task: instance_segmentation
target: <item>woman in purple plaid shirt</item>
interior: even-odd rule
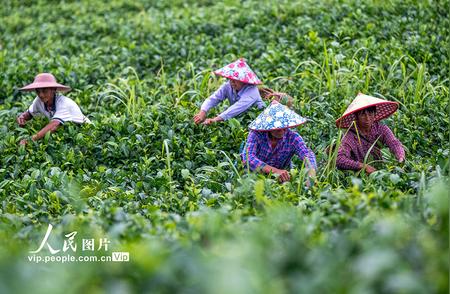
[[[300,135],[296,132],[289,129],[304,123],[306,119],[300,116],[285,106],[275,101],[271,105],[252,122],[249,127],[250,131],[247,140],[246,144],[241,154],[242,163],[253,171],[261,171],[267,174],[272,173],[278,175],[281,182],[290,181],[290,176],[287,170],[291,165],[291,158],[296,155],[305,162],[305,166],[309,169],[308,173],[310,177],[314,177],[316,168],[316,159],[314,153],[308,148]],[[309,180],[306,184],[309,185]]]
[[[337,168],[344,170],[353,170],[357,171],[362,170],[369,174],[377,170],[371,165],[366,163],[368,154],[372,156],[374,160],[382,160],[381,149],[380,151],[379,143],[386,145],[394,155],[399,162],[403,162],[405,158],[405,152],[401,143],[387,126],[379,123],[379,121],[393,114],[398,108],[398,103],[384,100],[359,93],[355,99],[345,112],[342,117],[336,120],[336,126],[349,129],[343,138],[338,151],[336,163]]]

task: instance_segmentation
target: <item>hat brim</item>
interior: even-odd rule
[[[260,81],[255,83],[247,82],[243,81],[239,79],[237,79],[234,77],[225,75],[221,73],[213,72],[215,75],[221,76],[225,78],[233,80],[242,82],[248,84],[255,85],[259,85],[264,84]]]
[[[60,91],[63,92],[67,92],[71,90],[71,88],[67,86],[58,83],[48,82],[40,82],[38,83],[32,83],[23,87],[18,90],[23,91],[32,91],[37,89],[48,88],[55,88]]]
[[[356,120],[355,113],[370,107],[376,106],[376,112],[374,120],[379,121],[384,119],[390,116],[395,113],[398,109],[399,103],[390,101],[386,101],[384,102],[380,102],[367,105],[357,108],[339,118],[335,121],[337,128],[348,128],[351,126],[352,122]]]
[[[301,125],[302,125],[308,121],[306,119],[304,122],[291,126],[278,128],[270,129],[258,129],[250,128],[248,129],[252,131],[265,132],[274,131],[279,130],[295,128]]]

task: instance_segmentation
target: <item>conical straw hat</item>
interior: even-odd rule
[[[262,83],[243,58],[241,58],[236,61],[227,65],[219,70],[214,71],[214,74],[222,76],[226,78],[240,81],[248,84],[252,84],[257,85]]]
[[[374,120],[379,121],[390,116],[395,113],[398,108],[398,102],[387,101],[382,99],[359,93],[353,101],[348,107],[342,116],[336,120],[336,126],[339,128],[349,128],[356,119],[355,113],[359,111],[369,107],[376,106],[376,111]]]
[[[306,122],[308,120],[302,117],[290,109],[286,106],[275,101],[266,108],[249,126],[249,130],[260,131],[269,131],[282,129],[291,128],[298,126]]]

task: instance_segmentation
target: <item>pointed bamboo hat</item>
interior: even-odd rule
[[[229,64],[218,70],[214,71],[214,74],[222,76],[226,78],[240,81],[249,84],[257,85],[262,83],[256,75],[243,58],[240,58],[234,62]]]
[[[286,106],[276,101],[273,101],[249,126],[249,130],[260,131],[270,131],[289,128],[293,128],[302,124],[308,120],[306,118],[302,117]]]
[[[374,120],[379,121],[390,116],[395,113],[398,108],[398,103],[396,102],[389,101],[378,98],[360,93],[359,93],[353,101],[348,107],[342,116],[336,120],[336,126],[339,128],[349,128],[356,119],[355,113],[361,110],[371,107],[376,106],[376,111]]]

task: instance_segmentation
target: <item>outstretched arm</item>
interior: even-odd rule
[[[258,143],[259,145],[257,133],[252,130],[249,134],[245,147],[241,154],[241,158],[245,167],[248,164],[249,169],[253,171],[258,171],[262,172],[266,174],[277,174],[279,177],[280,182],[290,181],[290,176],[288,171],[276,168],[272,166],[267,164],[261,160],[257,157]]]
[[[336,165],[338,169],[345,170],[353,170],[355,171],[364,170],[367,174],[371,174],[372,172],[376,171],[376,169],[370,165],[354,160],[351,157],[351,145],[346,143],[344,138],[343,142],[342,142],[340,147],[339,147],[336,161]]]
[[[390,150],[394,155],[399,162],[403,162],[405,158],[405,152],[403,147],[400,141],[398,140],[390,129],[390,128],[385,125],[380,125],[381,137],[381,141],[386,145],[387,145]]]
[[[222,101],[226,98],[228,89],[230,86],[227,82],[220,87],[220,88],[204,101],[199,111],[194,117],[194,123],[197,124],[204,122],[207,116],[207,112],[212,108],[213,108]],[[211,123],[210,121],[208,124]]]
[[[296,155],[302,160],[305,162],[305,166],[310,169],[314,169],[315,170],[317,168],[315,155],[312,151],[312,150],[308,148],[300,135],[296,134],[293,142],[293,146],[295,150]]]
[[[258,147],[260,143],[259,141],[258,134],[254,131],[250,131],[244,149],[243,149],[241,154],[241,158],[245,167],[248,165],[249,169],[253,171],[257,170],[262,169],[266,166],[266,163],[261,160],[257,157],[257,153]]]
[[[234,117],[239,115],[247,110],[254,104],[257,99],[251,96],[242,96],[237,102],[232,105],[218,116],[219,117],[223,120],[227,120]]]
[[[32,136],[32,140],[35,141],[39,140],[42,138],[49,132],[53,133],[54,132],[58,129],[61,124],[62,123],[58,120],[52,120],[43,128],[37,133],[36,134]],[[22,145],[24,145],[28,143],[26,139],[24,139],[20,141],[21,146]]]
[[[32,137],[33,141],[36,141],[41,139],[42,138],[49,132],[53,133],[54,132],[58,129],[61,124],[62,123],[58,120],[52,120],[43,128],[36,134]]]
[[[296,155],[302,160],[303,160],[308,170],[308,177],[311,179],[315,179],[317,166],[316,162],[316,158],[315,155],[312,150],[308,148],[300,135],[296,134],[293,145],[295,150]],[[309,180],[307,180],[305,184],[309,187],[311,184]]]

